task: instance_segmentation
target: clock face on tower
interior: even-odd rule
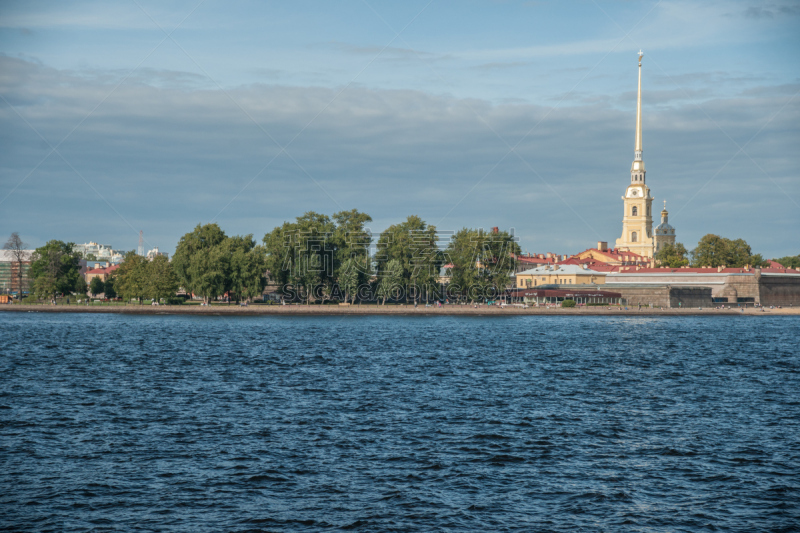
[[[628,189],[626,197],[632,198],[641,197],[643,194],[641,188],[637,187],[632,187]]]

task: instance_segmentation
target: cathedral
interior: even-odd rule
[[[624,211],[622,225],[622,235],[616,242],[615,248],[621,251],[629,251],[651,259],[666,243],[675,244],[675,230],[668,222],[668,214],[665,201],[661,215],[661,223],[653,231],[652,204],[654,199],[646,182],[646,174],[645,165],[643,161],[641,107],[642,103],[641,62],[643,54],[640,50],[638,66],[638,89],[635,138],[635,154],[630,173],[631,181],[622,198]]]

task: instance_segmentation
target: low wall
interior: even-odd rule
[[[614,290],[620,293],[628,306],[639,306],[659,308],[695,308],[702,307],[706,308],[712,306],[712,287],[674,287],[667,285],[649,285],[647,286],[612,287]]]
[[[659,286],[633,287],[614,287],[612,290],[619,292],[628,306],[636,306],[641,305],[645,307],[664,308],[670,308],[670,303],[669,290],[667,286],[663,285]]]
[[[682,307],[708,307],[712,306],[712,288],[706,287],[671,287],[669,296],[671,308]]]

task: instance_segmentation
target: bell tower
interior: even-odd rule
[[[630,173],[631,181],[622,198],[624,211],[621,237],[616,240],[616,249],[628,251],[647,257],[654,257],[654,239],[652,227],[652,206],[653,198],[646,183],[646,172],[643,157],[642,130],[642,87],[641,82],[643,54],[640,50],[638,58],[638,87],[635,142],[635,153]]]

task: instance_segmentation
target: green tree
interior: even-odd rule
[[[58,293],[69,293],[74,290],[80,277],[80,254],[72,250],[74,244],[56,240],[51,240],[42,247],[36,249],[33,255],[30,272],[34,282],[35,291],[38,297],[42,298],[53,297]],[[44,278],[42,282],[37,282],[40,278]]]
[[[358,291],[359,283],[359,267],[357,259],[352,257],[345,261],[343,265],[341,266],[338,281],[340,288],[345,292],[345,300],[354,303]]]
[[[88,291],[88,286],[84,278],[79,275],[75,280],[72,293],[73,292],[79,295],[85,295]]]
[[[334,214],[333,219],[335,227],[329,241],[329,247],[333,252],[333,275],[342,287],[342,272],[347,271],[348,281],[352,281],[352,275],[351,270],[355,272],[356,286],[351,292],[354,300],[359,286],[368,285],[372,273],[369,250],[372,240],[372,234],[365,225],[373,220],[369,215],[354,209],[349,211],[342,211]]]
[[[403,281],[402,270],[402,266],[399,260],[393,259],[387,263],[385,268],[379,277],[377,288],[377,297],[382,299],[382,305],[385,305],[386,300],[391,297],[394,290],[402,288]]]
[[[116,271],[116,277],[115,288],[123,297],[128,302],[132,299],[136,299],[140,302],[147,295],[148,289],[148,260],[132,251],[126,254],[124,260]]]
[[[487,232],[482,229],[472,229],[464,228],[455,234],[448,246],[446,253],[453,265],[451,272],[451,288],[457,287],[461,295],[473,299],[499,295],[511,284],[515,269],[514,259],[521,251],[512,234],[505,232]]]
[[[93,297],[100,293],[103,293],[105,285],[101,278],[98,276],[94,276],[89,285],[89,290]]]
[[[697,267],[709,266],[713,267],[724,266],[732,268],[740,268],[746,265],[762,266],[766,263],[760,254],[753,254],[749,245],[742,239],[731,240],[712,234],[706,234],[699,242],[696,248],[691,252],[692,266]]]
[[[174,296],[178,289],[178,279],[173,269],[171,264],[165,256],[155,256],[152,261],[149,261],[144,270],[145,277],[144,282],[146,295],[156,301]]]
[[[305,297],[307,304],[313,296],[319,294],[323,300],[329,297],[334,284],[335,256],[335,246],[331,238],[336,227],[328,216],[309,211],[294,222],[286,222],[265,236],[263,240],[266,251],[266,265],[272,281],[284,287],[291,284],[296,290],[305,292]]]
[[[40,275],[34,279],[34,286],[33,284],[34,293],[39,299],[52,298],[54,297],[58,290],[57,279],[50,274],[46,273]]]
[[[435,286],[438,280],[439,269],[443,263],[442,255],[437,245],[438,238],[435,227],[426,224],[420,217],[412,215],[404,222],[391,226],[381,234],[378,240],[375,258],[379,278],[384,274],[390,261],[397,260],[401,266],[402,272],[402,283],[406,289],[406,293],[413,291],[413,298],[416,303],[421,291],[425,292]]]
[[[203,297],[207,303],[210,299],[222,294],[226,291],[228,283],[227,271],[229,264],[229,256],[221,247],[228,238],[217,224],[198,225],[193,231],[184,235],[179,242],[172,260],[172,266],[180,284],[187,291]]]
[[[796,256],[787,256],[772,260],[780,264],[785,268],[796,269],[800,268],[800,253]]]
[[[672,244],[667,243],[656,253],[654,258],[660,266],[672,268],[679,268],[688,265],[687,252],[683,244],[679,243]]]
[[[237,301],[254,298],[262,294],[265,283],[266,260],[264,247],[257,246],[251,234],[243,237],[238,236],[228,239],[227,246],[230,254],[229,271],[230,285],[229,289],[235,296]]]
[[[103,291],[106,298],[112,299],[116,297],[117,295],[115,287],[115,277],[112,276],[107,279],[104,284]]]

